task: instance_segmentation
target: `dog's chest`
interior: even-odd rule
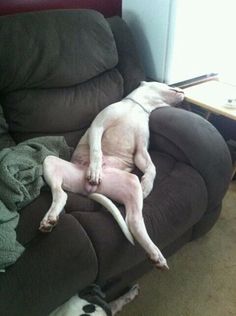
[[[120,156],[130,158],[133,154],[136,146],[137,132],[137,126],[131,122],[128,123],[120,120],[115,122],[109,126],[107,128],[104,132],[102,138],[102,150],[104,154],[115,156]]]

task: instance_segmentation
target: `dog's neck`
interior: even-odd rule
[[[137,105],[145,112],[149,115],[150,115],[151,111],[145,108],[143,105],[132,98],[131,97],[127,97],[124,99],[129,100],[136,104]]]
[[[125,99],[131,101],[140,107],[143,111],[149,115],[150,115],[152,111],[158,107],[160,107],[167,106],[160,97],[161,96],[147,94],[145,90],[141,87],[139,87],[130,93]]]

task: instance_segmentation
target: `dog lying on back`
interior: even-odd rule
[[[50,231],[57,222],[58,218],[66,203],[67,197],[66,191],[85,195],[92,199],[97,201],[106,207],[116,219],[122,230],[130,242],[134,243],[133,238],[142,246],[155,266],[161,269],[168,269],[167,263],[160,250],[152,241],[147,232],[142,215],[143,201],[151,192],[156,174],[156,170],[148,152],[149,136],[149,117],[152,111],[156,108],[169,105],[175,105],[181,102],[184,97],[183,91],[177,88],[173,88],[159,82],[141,82],[140,86],[119,102],[114,103],[108,106],[97,115],[89,128],[79,142],[72,156],[71,163],[53,156],[46,157],[43,164],[44,177],[52,192],[53,200],[50,208],[41,222],[39,229],[44,232]],[[116,206],[110,200],[115,201],[124,205],[126,212],[125,222]],[[143,173],[141,180],[135,175],[131,173],[135,166]]]

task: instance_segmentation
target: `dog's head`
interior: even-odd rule
[[[182,102],[184,98],[184,91],[179,88],[171,87],[166,84],[157,82],[150,82],[142,81],[140,85],[141,90],[142,90],[150,101],[151,105],[152,103],[154,107],[161,105],[173,105],[171,106],[177,105],[177,104]]]

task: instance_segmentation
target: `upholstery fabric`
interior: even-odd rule
[[[8,130],[8,126],[6,122],[5,115],[4,117],[3,110],[1,104],[0,105],[0,135],[1,139],[0,146],[0,150],[10,147],[15,145],[15,143],[11,135],[9,134]]]
[[[4,93],[20,89],[29,88],[54,88],[70,86],[83,82],[92,78],[115,66],[118,61],[117,51],[114,39],[111,31],[102,15],[95,11],[86,10],[76,11],[55,11],[41,12],[37,14],[32,13],[22,14],[11,16],[4,16],[0,18],[0,40],[1,44],[0,57],[1,71],[0,90]]]
[[[117,67],[122,75],[124,82],[124,97],[128,94],[133,90],[138,87],[140,81],[145,80],[145,76],[143,68],[132,37],[131,32],[127,25],[118,17],[115,17],[107,19],[109,23],[115,39],[118,53],[119,57],[119,61]]]
[[[223,139],[214,126],[200,116],[180,109],[166,108],[157,110],[153,112],[150,119],[151,139],[151,144],[159,146],[158,148],[173,155],[172,150],[173,146],[177,147],[178,153],[181,152],[185,162],[197,170],[202,177],[207,187],[208,197],[208,214],[216,212],[216,206],[219,206],[226,191],[231,177],[232,164],[230,155],[226,144]],[[208,220],[203,220],[201,224],[204,226],[204,221],[207,228]],[[180,123],[183,129],[179,129]],[[179,154],[178,158],[182,160]],[[205,231],[202,226],[203,232]]]
[[[112,69],[101,74],[92,79],[80,84],[63,88],[41,89],[29,89],[19,90],[8,94],[1,98],[4,109],[5,115],[9,123],[9,127],[11,132],[35,133],[39,132],[47,135],[51,133],[65,133],[88,127],[96,114],[109,104],[122,98],[123,92],[123,80],[120,74],[116,69]],[[106,90],[109,85],[109,91]],[[27,115],[27,121],[24,119]]]

